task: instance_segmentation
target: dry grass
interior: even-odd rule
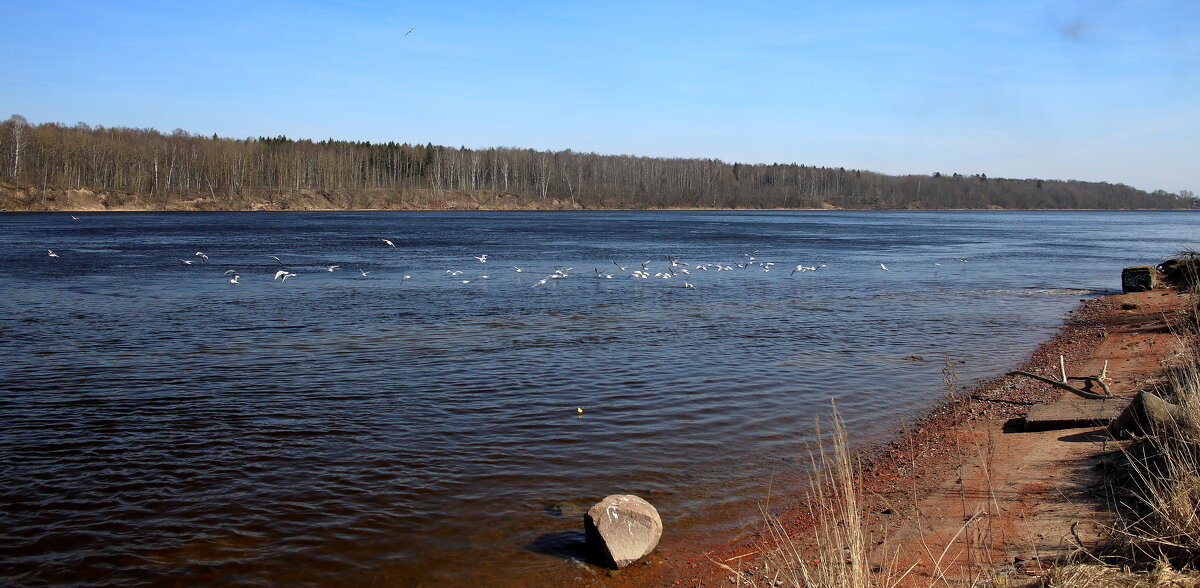
[[[850,453],[846,428],[834,404],[832,411],[833,432],[831,450],[822,445],[818,451],[810,451],[810,461],[815,471],[821,473],[811,481],[809,492],[810,503],[815,505],[815,517],[818,522],[814,538],[816,542],[815,560],[795,559],[802,586],[843,586],[866,587],[870,578],[870,567],[867,561],[858,488],[859,471],[857,462]],[[822,438],[818,421],[817,437]]]
[[[733,562],[717,563],[730,573],[734,585],[747,587],[880,588],[900,586],[982,586],[995,577],[992,522],[987,510],[997,508],[990,481],[990,472],[995,450],[993,438],[989,435],[975,447],[985,482],[986,504],[978,504],[962,496],[962,524],[940,542],[931,545],[922,537],[918,544],[901,544],[884,536],[873,548],[868,546],[866,526],[863,520],[863,502],[859,463],[850,450],[846,428],[834,403],[831,411],[832,431],[824,436],[818,419],[816,430],[817,441],[810,448],[810,464],[815,473],[810,479],[804,502],[811,506],[812,531],[803,537],[790,536],[784,524],[764,506],[762,512],[769,548],[739,570]],[[924,516],[918,507],[920,492],[915,479],[909,507],[919,523]]]
[[[1129,564],[1143,566],[1165,561],[1181,568],[1195,568],[1200,562],[1200,438],[1195,435],[1200,429],[1200,356],[1192,349],[1184,364],[1170,370],[1170,400],[1183,408],[1177,419],[1151,431],[1145,437],[1124,448],[1125,464],[1115,482],[1116,509],[1119,515],[1115,531],[1123,546],[1128,550]]]
[[[717,564],[731,573],[734,585],[750,587],[878,588],[927,583],[942,586],[978,584],[992,577],[992,527],[986,508],[995,506],[993,497],[985,506],[971,504],[963,497],[963,524],[942,544],[899,544],[884,537],[875,547],[868,547],[864,522],[859,463],[850,450],[846,428],[834,403],[831,411],[832,431],[824,436],[818,419],[816,430],[817,441],[810,448],[810,461],[814,474],[810,479],[804,502],[811,507],[812,525],[810,533],[803,537],[791,537],[783,523],[766,508],[762,509],[768,543],[772,548],[760,554],[749,566],[736,569],[727,562]],[[990,436],[977,448],[981,467],[988,473],[993,457],[994,445]],[[918,520],[923,517],[917,506],[919,491],[914,482],[911,508]],[[915,571],[920,566],[929,577],[917,578]],[[990,481],[985,492],[991,495]]]
[[[1094,588],[1098,587],[1115,588],[1200,588],[1200,579],[1195,574],[1183,573],[1173,569],[1167,564],[1161,563],[1148,571],[1137,572],[1111,566],[1097,565],[1066,565],[1055,567],[1043,578],[1032,586],[1051,588]]]
[[[819,418],[817,424],[815,450],[810,445],[810,460],[814,473],[807,490],[807,503],[812,505],[815,524],[812,535],[802,542],[795,541],[780,520],[764,506],[762,510],[768,537],[774,548],[761,554],[751,567],[738,570],[724,563],[717,564],[733,574],[734,585],[752,587],[775,587],[779,586],[833,588],[844,587],[861,588],[898,585],[911,569],[897,571],[894,557],[891,565],[872,567],[868,559],[859,486],[859,463],[850,450],[846,428],[834,403],[832,415],[833,432],[827,437],[822,434]]]
[[[1168,564],[1177,569],[1195,569],[1200,561],[1200,423],[1200,293],[1194,286],[1200,282],[1200,252],[1186,251],[1180,254],[1180,282],[1192,286],[1187,318],[1179,323],[1177,330],[1182,351],[1167,372],[1169,384],[1163,394],[1165,399],[1181,407],[1173,419],[1148,432],[1146,436],[1124,449],[1125,463],[1115,481],[1116,510],[1119,515],[1114,531],[1128,555],[1125,564],[1143,568]]]
[[[1179,287],[1181,291],[1195,293],[1200,282],[1200,251],[1193,249],[1186,249],[1179,252],[1176,258],[1159,265],[1169,281]]]
[[[1112,530],[1114,542],[1105,559],[1114,565],[1061,566],[1052,570],[1040,585],[1073,588],[1079,586],[1111,586],[1124,587],[1163,586],[1200,587],[1200,504],[1200,321],[1200,253],[1189,250],[1180,253],[1170,279],[1191,294],[1184,319],[1176,323],[1180,349],[1175,362],[1167,371],[1168,383],[1161,392],[1165,399],[1181,407],[1171,420],[1149,430],[1144,437],[1122,448],[1124,463],[1110,480],[1113,487],[1113,509],[1118,515]]]

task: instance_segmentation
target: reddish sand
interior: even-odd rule
[[[914,566],[903,585],[922,586],[1031,571],[1041,562],[1070,551],[1078,539],[1086,543],[1097,541],[1107,517],[1098,469],[1108,450],[1104,434],[1096,427],[1024,433],[1019,422],[1032,404],[1055,402],[1095,402],[1022,376],[1007,376],[983,383],[958,401],[943,405],[884,446],[864,452],[862,477],[867,545],[875,562],[895,561],[901,570]],[[1178,349],[1169,325],[1178,319],[1185,297],[1169,290],[1105,296],[1082,303],[1054,338],[1040,346],[1019,369],[1057,378],[1062,354],[1070,376],[1099,375],[1107,362],[1107,381],[1114,396],[1127,397],[1161,380],[1162,366]],[[656,554],[643,563],[602,578],[599,584],[611,586],[731,586],[731,574],[716,562],[741,570],[755,570],[759,553],[774,548],[764,535],[734,538],[721,548],[681,558]],[[773,508],[795,542],[803,547],[811,533],[811,511],[804,501],[805,490],[798,487],[789,502],[776,500]]]

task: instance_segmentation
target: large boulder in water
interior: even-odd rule
[[[604,563],[620,569],[652,552],[661,537],[663,526],[656,510],[648,501],[633,495],[610,495],[591,507],[583,517],[587,544],[590,550]]]

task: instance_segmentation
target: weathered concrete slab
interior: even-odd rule
[[[1156,267],[1151,265],[1129,266],[1122,270],[1122,285],[1124,293],[1148,291],[1161,288],[1162,277]]]
[[[1037,431],[1102,426],[1106,426],[1116,419],[1129,404],[1129,398],[1115,398],[1110,400],[1087,400],[1056,403],[1032,406],[1025,418],[1024,427],[1025,431]]]

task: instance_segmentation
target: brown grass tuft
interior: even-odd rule
[[[759,587],[867,588],[872,587],[891,587],[900,584],[912,569],[899,570],[894,555],[891,561],[873,568],[869,562],[863,521],[859,463],[850,450],[845,424],[834,402],[831,410],[832,434],[823,436],[819,418],[816,425],[816,448],[810,447],[810,462],[814,472],[806,492],[807,504],[812,505],[814,524],[812,536],[800,543],[791,537],[782,522],[764,506],[762,510],[767,535],[773,548],[761,554],[752,568],[739,570],[720,563],[721,567],[734,574],[733,579],[736,586]]]
[[[1167,563],[1161,562],[1149,571],[1136,572],[1111,566],[1084,564],[1065,565],[1056,567],[1032,586],[1051,588],[1195,588],[1200,587],[1200,576],[1193,572],[1188,573],[1175,570]]]

